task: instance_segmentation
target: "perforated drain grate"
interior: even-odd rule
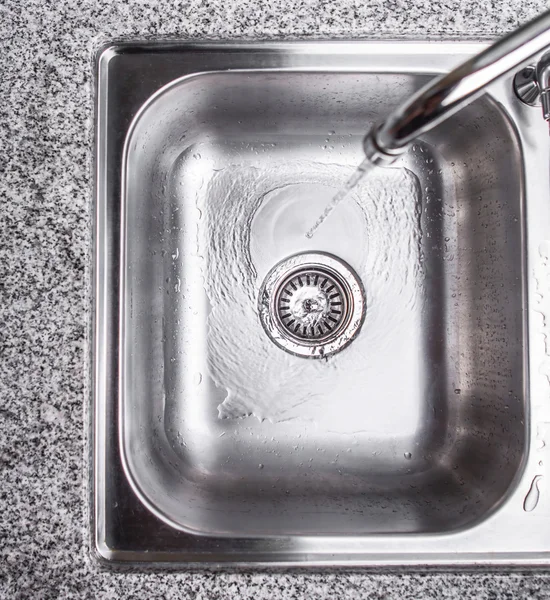
[[[318,358],[337,352],[346,346],[357,334],[363,322],[365,311],[364,293],[360,280],[349,265],[331,255],[320,253],[305,253],[292,256],[275,266],[265,279],[259,297],[259,311],[263,326],[270,338],[283,349],[300,356]]]

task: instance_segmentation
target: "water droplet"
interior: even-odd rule
[[[461,390],[460,388],[456,388],[454,391],[454,393],[458,395],[461,394]]]
[[[529,490],[525,498],[523,505],[523,509],[527,512],[533,511],[536,507],[539,501],[540,496],[540,492],[538,486],[538,482],[542,479],[542,475],[537,475],[533,479]]]
[[[202,381],[202,374],[199,372],[197,372],[194,377],[194,379],[193,381],[196,386],[200,385]]]
[[[412,459],[412,454],[409,452],[405,452],[404,455],[405,459],[410,460]]]
[[[264,468],[264,464],[260,463],[259,463],[258,467],[260,470]]]

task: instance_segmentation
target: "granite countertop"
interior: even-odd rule
[[[284,598],[445,598],[466,597],[478,599],[550,597],[550,574],[376,574],[360,572],[242,574],[156,573],[116,573],[99,569],[90,558],[87,506],[86,414],[89,401],[89,354],[92,185],[93,53],[102,41],[115,38],[172,35],[197,38],[340,37],[492,37],[512,29],[548,7],[546,0],[295,0],[117,0],[65,0],[4,0],[0,5],[2,64],[0,136],[3,148],[1,160],[0,285],[2,292],[0,328],[0,483],[0,598],[47,598],[252,598],[256,600]]]

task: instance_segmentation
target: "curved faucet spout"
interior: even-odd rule
[[[381,165],[390,164],[404,151],[413,140],[442,122],[483,93],[484,88],[495,80],[511,71],[550,45],[550,10],[495,43],[484,51],[460,65],[450,72],[438,77],[421,89],[408,101],[399,107],[380,124],[374,126],[364,139],[364,148],[368,159],[375,164]],[[550,120],[550,57],[541,76],[546,83],[544,87],[540,84],[544,118]]]

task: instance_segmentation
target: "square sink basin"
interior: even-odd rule
[[[545,433],[549,415],[545,304],[550,271],[547,131],[538,111],[516,100],[509,77],[490,86],[485,94],[419,140],[392,168],[371,170],[309,238],[306,234],[363,158],[364,134],[425,83],[481,50],[484,44],[387,42],[290,42],[286,43],[124,44],[108,46],[98,55],[95,315],[94,550],[99,559],[111,564],[236,565],[543,565],[548,564],[550,503],[544,495],[546,464]]]

